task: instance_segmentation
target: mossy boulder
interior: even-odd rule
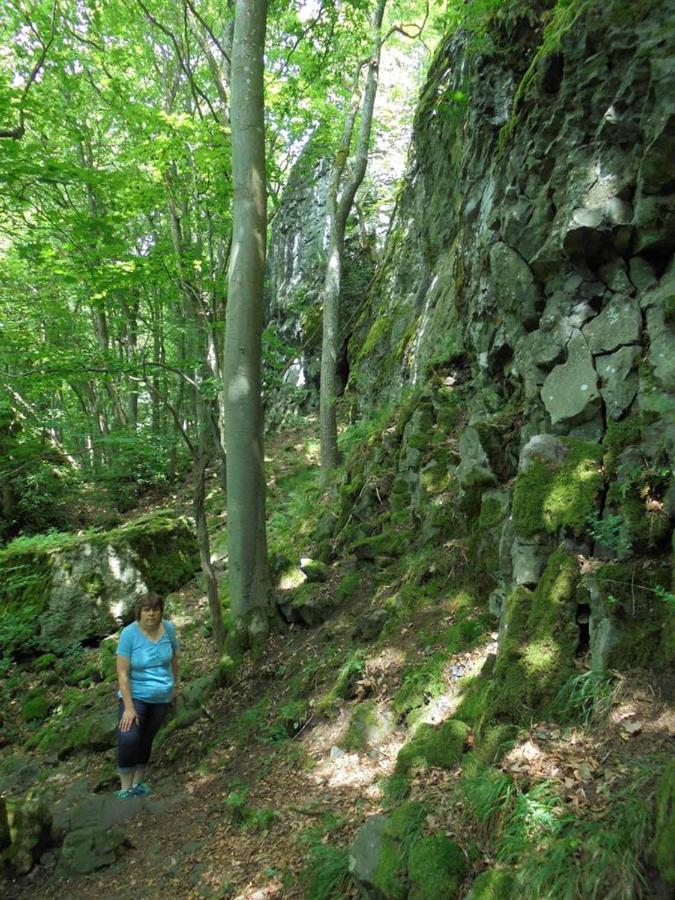
[[[43,695],[37,694],[28,697],[22,706],[22,717],[26,723],[44,721],[49,715],[51,704]]]
[[[501,868],[494,868],[481,873],[474,881],[470,891],[467,895],[466,900],[508,900],[514,895],[515,883],[515,876],[509,869]]]
[[[105,828],[88,828],[75,830],[67,834],[62,847],[61,862],[61,867],[64,873],[77,875],[90,873],[113,863],[122,853],[125,847],[130,845],[124,830],[117,826]]]
[[[410,885],[409,900],[454,900],[458,893],[459,887],[468,867],[463,851],[458,845],[442,833],[422,838],[414,843],[409,852],[408,867]]]
[[[463,721],[452,719],[437,726],[423,724],[417,730],[413,739],[401,748],[397,757],[396,772],[401,773],[407,773],[411,767],[417,765],[444,768],[450,768],[459,762],[466,746],[469,730],[468,726]]]
[[[484,715],[486,721],[492,717],[513,722],[524,721],[548,708],[564,681],[574,673],[575,654],[579,643],[579,631],[576,621],[576,594],[580,576],[578,562],[561,547],[551,555],[537,588],[533,591],[520,586],[507,598],[501,624],[500,645],[495,670],[485,702]]]
[[[5,846],[0,853],[0,863],[4,863],[20,875],[26,874],[32,868],[40,853],[46,846],[50,838],[52,817],[51,812],[51,797],[42,789],[34,788],[22,797],[8,797],[1,801],[4,809],[0,808],[0,830],[5,832],[4,840]]]
[[[92,688],[81,690],[72,688],[64,696],[61,703],[54,711],[47,722],[28,740],[26,747],[62,759],[76,752],[89,750],[96,751],[105,750],[112,747],[117,728],[117,706],[108,686],[100,685],[96,691]]]
[[[530,537],[540,532],[557,533],[561,528],[582,536],[588,528],[588,519],[596,510],[603,483],[602,460],[603,450],[598,444],[567,438],[558,441],[564,449],[564,457],[561,461],[532,454],[517,477],[513,499],[513,519],[516,532],[520,537]]]
[[[404,900],[408,895],[408,862],[410,849],[420,837],[423,831],[427,812],[421,804],[414,802],[406,802],[395,811],[387,821],[382,831],[379,859],[373,877],[373,884],[376,890],[388,900]]]
[[[192,526],[187,519],[166,511],[159,511],[136,519],[110,531],[89,531],[82,534],[53,534],[18,539],[0,551],[0,644],[5,655],[36,655],[45,650],[60,650],[73,644],[104,636],[131,619],[136,598],[149,590],[165,594],[182,586],[199,569],[199,554]]]
[[[623,670],[636,666],[662,671],[669,669],[675,662],[675,610],[668,598],[672,596],[672,568],[669,562],[650,560],[646,562],[607,563],[583,580],[583,586],[588,592],[591,608],[590,635],[593,669],[600,670],[609,668]]]

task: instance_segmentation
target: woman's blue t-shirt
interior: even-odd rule
[[[171,622],[163,620],[164,632],[159,640],[154,642],[144,633],[136,621],[122,629],[116,655],[130,657],[130,685],[132,698],[151,703],[167,703],[171,701],[174,683],[172,661],[174,654],[179,648],[175,627]]]

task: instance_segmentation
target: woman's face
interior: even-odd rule
[[[152,629],[158,626],[161,619],[161,611],[159,606],[142,606],[140,613],[140,622],[142,626]]]

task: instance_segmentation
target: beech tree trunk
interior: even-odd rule
[[[232,643],[239,649],[261,642],[268,633],[273,609],[265,530],[265,494],[261,391],[261,342],[266,241],[266,187],[264,131],[263,59],[266,21],[266,0],[236,0],[232,57],[231,94],[232,171],[234,196],[233,209],[233,240],[230,262],[224,361],[226,446],[227,454],[228,567],[232,610],[235,622]]]

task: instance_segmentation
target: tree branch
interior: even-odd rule
[[[46,44],[44,44],[37,33],[35,32],[42,46],[42,50],[36,63],[30,73],[22,93],[19,103],[19,125],[12,129],[0,129],[0,139],[7,139],[20,140],[23,136],[25,132],[25,104],[30,88],[35,81],[45,61],[49,49],[55,37],[55,24],[57,5],[55,0],[52,7],[50,26],[50,34]]]

